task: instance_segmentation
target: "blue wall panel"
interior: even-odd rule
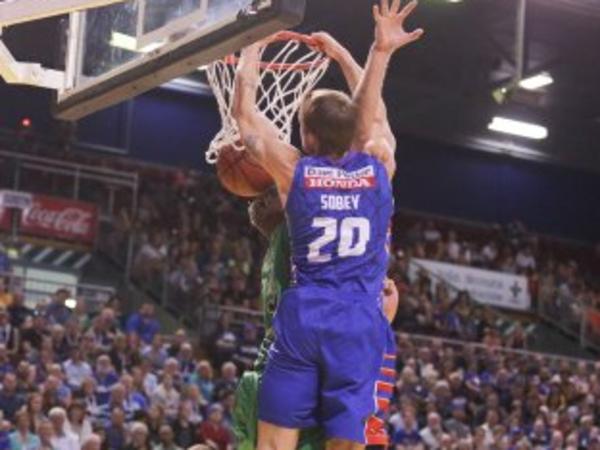
[[[159,90],[138,98],[134,101],[131,155],[136,158],[198,169],[206,169],[204,155],[209,143],[219,130],[221,122],[213,99],[199,96],[192,96],[165,90]]]
[[[600,240],[600,176],[593,173],[495,155],[410,139],[401,139],[398,161],[398,174],[396,178],[397,206],[480,221],[504,223],[517,218],[521,219],[531,228],[541,232],[594,241]]]
[[[111,148],[118,152],[125,153],[129,152],[128,143],[128,126],[130,109],[132,105],[128,102],[124,102],[96,113],[79,121],[77,128],[77,139],[82,142],[95,146]]]

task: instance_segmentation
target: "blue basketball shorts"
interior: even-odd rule
[[[370,420],[376,413],[383,397],[380,383],[382,368],[386,366],[386,352],[390,347],[391,330],[379,306],[378,295],[369,298],[366,294],[346,293],[333,290],[309,288],[292,288],[285,292],[274,319],[275,340],[271,348],[259,391],[259,420],[283,427],[299,429],[322,426],[328,439],[335,438],[366,444],[368,431],[372,424]]]

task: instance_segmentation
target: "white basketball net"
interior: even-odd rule
[[[291,141],[293,118],[300,106],[304,95],[313,89],[329,68],[329,59],[318,49],[309,45],[306,37],[295,33],[285,32],[279,35],[280,39],[271,44],[269,50],[275,51],[275,55],[269,62],[261,64],[259,86],[257,96],[257,107],[280,129],[279,138],[287,143]],[[237,59],[231,58],[212,63],[207,70],[208,79],[217,100],[223,124],[222,129],[212,141],[206,155],[207,163],[216,164],[220,149],[231,146],[239,151],[244,150],[237,125],[231,114]]]

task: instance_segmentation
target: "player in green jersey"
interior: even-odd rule
[[[264,315],[265,337],[261,345],[259,354],[252,372],[245,372],[242,377],[236,393],[236,407],[234,413],[234,430],[239,450],[254,450],[256,441],[258,420],[257,415],[257,398],[258,386],[267,356],[268,350],[273,340],[272,321],[282,291],[287,288],[289,281],[289,241],[283,211],[276,191],[272,190],[253,201],[249,208],[250,221],[270,243],[263,261],[261,276],[261,297]],[[324,448],[324,438],[319,429],[304,431],[298,449],[307,450],[316,450]]]

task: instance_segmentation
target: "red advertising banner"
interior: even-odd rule
[[[11,215],[9,210],[0,206],[0,230],[5,231],[10,231],[11,227]]]
[[[23,211],[21,218],[20,229],[21,233],[31,235],[92,245],[95,241],[98,221],[98,208],[93,204],[38,195],[34,195],[32,207]]]
[[[600,311],[590,308],[588,308],[587,313],[587,320],[591,327],[596,333],[600,335]]]
[[[32,202],[30,207],[22,210],[19,230],[19,234],[65,241],[88,245],[93,245],[95,241],[99,216],[97,207],[89,203],[34,194],[32,198]],[[0,228],[4,230],[10,230],[11,222],[10,210],[0,207]]]

